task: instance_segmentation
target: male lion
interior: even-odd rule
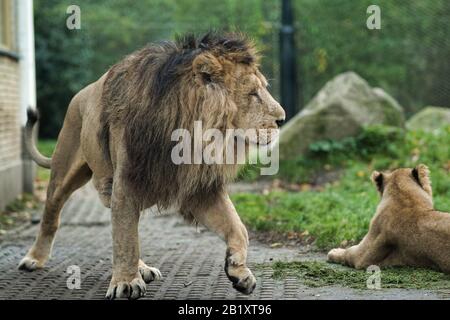
[[[386,266],[398,266],[403,265],[432,268],[450,274],[450,214],[433,209],[432,191],[428,168],[422,164],[413,169],[398,169],[388,173],[373,172],[372,179],[381,196],[381,201],[371,222],[368,233],[360,243],[347,249],[333,249],[328,254],[329,261],[343,264],[360,269],[371,265]]]
[[[222,36],[210,33],[201,38],[188,35],[171,42],[152,44],[128,56],[114,66],[97,81],[80,91],[70,103],[53,157],[49,159],[42,156],[33,143],[33,127],[37,120],[37,114],[29,110],[26,141],[33,159],[40,165],[52,170],[40,231],[34,244],[19,264],[19,268],[31,271],[43,267],[50,254],[55,234],[58,228],[61,209],[69,195],[92,178],[103,204],[112,209],[113,267],[112,277],[106,297],[111,299],[122,297],[134,299],[144,295],[146,290],[145,284],[160,277],[160,272],[155,268],[147,266],[140,258],[138,235],[138,223],[141,210],[156,205],[160,208],[177,207],[185,218],[201,223],[224,239],[227,244],[225,272],[235,288],[248,295],[255,289],[256,280],[246,265],[248,234],[225,190],[225,185],[236,173],[237,165],[212,164],[176,165],[171,161],[171,151],[174,146],[171,135],[175,129],[183,128],[192,131],[194,121],[201,120],[204,128],[215,128],[221,131],[236,128],[249,129],[276,129],[285,118],[284,111],[267,90],[267,81],[258,69],[258,56],[252,42],[241,35],[233,34]],[[271,143],[269,138],[260,143]]]

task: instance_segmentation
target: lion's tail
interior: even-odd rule
[[[39,114],[37,110],[29,107],[27,110],[27,121],[25,129],[25,138],[24,136],[26,148],[31,156],[31,157],[39,166],[50,169],[52,159],[44,156],[39,151],[36,146],[35,142],[36,140],[34,126],[38,122],[39,118]]]

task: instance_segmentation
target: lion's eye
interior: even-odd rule
[[[253,91],[248,94],[251,96],[259,97],[259,95],[257,91]]]

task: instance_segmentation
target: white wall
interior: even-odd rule
[[[31,0],[17,0],[18,20],[18,44],[20,59],[20,94],[21,98],[20,102],[21,112],[21,119],[23,126],[26,122],[26,109],[30,106],[34,108],[36,107],[36,90],[35,67],[35,55],[34,32],[33,1]]]

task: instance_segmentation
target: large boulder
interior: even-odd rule
[[[354,72],[347,72],[337,76],[328,82],[316,95],[303,110],[294,117],[282,128],[280,136],[280,159],[292,159],[307,152],[311,143],[321,140],[331,139],[336,140],[359,134],[364,126],[378,124],[383,124],[404,127],[404,115],[402,107],[390,96],[380,88],[371,88],[368,83]]]
[[[408,120],[406,125],[408,129],[421,129],[427,131],[433,131],[433,130],[441,127],[450,125],[450,108],[437,107],[429,106],[417,113],[412,117]]]

